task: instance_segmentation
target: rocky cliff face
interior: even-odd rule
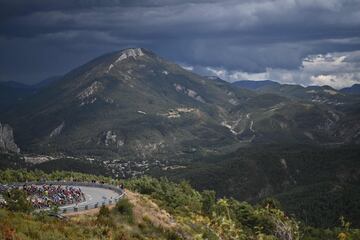
[[[9,125],[0,123],[0,152],[14,152],[19,153],[20,151],[20,150],[14,141],[13,131],[11,127]]]

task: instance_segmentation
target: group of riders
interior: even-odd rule
[[[10,190],[16,188],[21,190],[25,192],[28,200],[30,201],[34,208],[40,209],[44,208],[48,208],[52,206],[63,206],[71,204],[77,204],[82,202],[86,200],[85,195],[82,191],[80,187],[71,186],[65,185],[61,185],[61,182],[59,180],[59,184],[41,184],[43,185],[35,184],[25,184],[21,186],[8,186],[0,185],[0,195],[10,194]],[[117,186],[123,190],[125,185],[121,184]],[[104,184],[103,182],[100,183]]]
[[[61,206],[70,204],[79,203],[85,200],[85,196],[81,189],[76,187],[69,186],[53,185],[45,185],[40,186],[34,185],[24,185],[22,189],[27,193],[28,198],[32,204],[36,208],[43,208],[50,207],[54,205]]]

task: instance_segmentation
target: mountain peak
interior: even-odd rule
[[[145,55],[141,48],[127,48],[129,49],[125,49],[120,52],[121,54],[117,60],[116,59],[115,63],[121,61],[130,57],[132,57],[136,59],[138,57]]]
[[[118,63],[126,59],[131,58],[135,59],[138,57],[144,56],[145,54],[142,48],[129,48],[127,49],[121,50],[119,53],[119,57],[111,64],[110,64],[108,69],[107,72],[108,72]]]

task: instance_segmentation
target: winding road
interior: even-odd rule
[[[18,183],[8,184],[14,186],[21,187],[25,184],[29,185],[32,184],[40,186],[44,184],[60,185],[65,186],[70,186],[81,189],[85,196],[85,201],[76,204],[72,204],[59,207],[60,210],[59,213],[63,213],[78,212],[90,209],[101,207],[103,205],[110,205],[115,203],[125,195],[124,191],[118,187],[111,185],[94,183],[80,182],[53,181],[49,181],[45,182],[36,182]],[[43,210],[50,210],[48,209],[40,209]]]

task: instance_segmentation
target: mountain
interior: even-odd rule
[[[340,92],[348,94],[355,94],[353,95],[358,94],[356,95],[360,94],[360,84],[354,84],[353,86],[341,89]]]
[[[347,143],[350,138],[358,142],[357,138],[359,129],[359,124],[357,123],[360,116],[360,111],[359,107],[360,99],[356,96],[345,94],[328,86],[311,86],[305,87],[297,85],[279,84],[265,81],[264,84],[254,84],[256,87],[255,92],[262,94],[274,94],[277,96],[281,96],[291,100],[291,103],[283,107],[283,117],[289,119],[289,115],[292,121],[296,119],[301,121],[297,121],[299,125],[309,124],[307,127],[303,128],[303,133],[310,138],[314,136],[311,130],[311,135],[306,129],[311,126],[310,122],[315,123],[319,120],[325,124],[322,126],[318,125],[314,128],[323,128],[325,131],[325,135],[340,136],[344,140],[334,140],[340,143]],[[321,133],[322,137],[318,136],[318,142],[324,144],[329,143],[329,139]],[[350,133],[352,130],[344,126],[349,125],[354,126],[353,131],[354,129],[355,134]],[[299,117],[295,117],[291,112],[295,113]],[[297,134],[292,131],[291,135]],[[233,83],[233,85],[238,86],[237,83]]]
[[[209,151],[220,151],[222,147],[237,143],[236,139],[227,128],[220,124],[224,116],[234,104],[235,98],[246,98],[241,90],[234,89],[228,84],[219,85],[183,69],[177,65],[166,61],[146,49],[128,49],[102,56],[70,72],[61,79],[41,90],[23,105],[13,109],[5,115],[14,127],[19,144],[29,151],[53,151],[70,152],[74,154],[86,153],[90,155],[107,156],[112,158],[129,159],[144,159],[174,156],[180,160],[183,155],[190,156]]]
[[[271,91],[254,91],[237,87],[220,79],[202,77],[165,60],[148,50],[140,48],[131,48],[101,56],[70,72],[58,80],[39,90],[22,104],[13,108],[1,115],[2,121],[11,124],[18,143],[24,151],[53,154],[57,153],[103,159],[114,172],[119,173],[139,171],[140,173],[155,166],[186,161],[199,158],[232,152],[241,146],[272,143],[329,144],[359,143],[360,135],[352,133],[360,131],[360,126],[358,122],[359,110],[355,101],[328,87],[304,87],[292,85],[271,84]],[[319,92],[317,96],[327,96],[326,100],[305,97],[314,91]],[[330,96],[336,96],[335,100],[331,100]],[[339,102],[343,96],[345,101]]]

